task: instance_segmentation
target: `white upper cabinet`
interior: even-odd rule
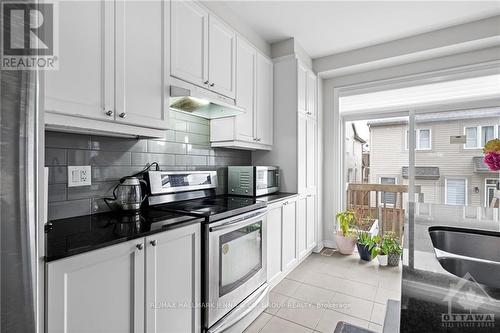
[[[305,114],[307,111],[307,69],[303,66],[301,62],[298,62],[297,69],[297,93],[298,111]]]
[[[316,138],[317,133],[316,126],[316,121],[313,119],[307,119],[306,132],[306,175],[306,187],[311,194],[316,192]]]
[[[215,16],[209,13],[207,9],[192,1],[171,1],[171,75],[188,82],[205,88],[234,99],[236,91],[236,33]]]
[[[299,114],[298,119],[297,144],[297,174],[298,178],[297,183],[297,192],[301,194],[306,192],[307,184],[307,150],[307,134],[308,120],[306,116],[302,114]]]
[[[257,58],[256,83],[257,81],[256,108],[256,138],[258,143],[269,145],[273,145],[273,66],[272,62],[258,53]]]
[[[219,20],[214,16],[210,14],[209,21],[209,54],[208,52],[209,73],[208,77],[209,81],[208,85],[211,90],[231,98],[235,98],[236,62],[236,33]]]
[[[45,111],[96,119],[106,120],[114,118],[113,104],[114,74],[113,70],[114,64],[113,38],[114,34],[114,18],[113,3],[106,1],[84,1],[79,2],[59,1],[59,8],[59,54],[59,70],[45,71]]]
[[[165,54],[163,46],[165,42],[165,30],[163,24],[163,18],[164,7],[169,4],[162,1],[117,1],[116,6],[116,103],[115,111],[117,120],[123,123],[141,125],[154,128],[164,128],[168,115],[168,110],[164,105],[165,79]]]
[[[207,87],[208,83],[208,19],[209,15],[206,9],[192,1],[171,1],[171,75],[197,85]]]
[[[162,136],[161,130],[168,128],[168,110],[164,107],[165,93],[165,74],[168,57],[168,46],[166,40],[169,28],[165,24],[164,19],[170,8],[169,3],[165,1],[123,1],[113,2],[102,0],[98,1],[60,1],[59,6],[60,33],[59,42],[60,51],[59,60],[59,70],[45,72],[45,121],[47,128],[51,128],[73,132],[94,132],[116,135],[147,136],[151,137]]]
[[[243,109],[245,113],[236,117],[236,136],[238,140],[248,141],[252,142],[255,137],[254,128],[255,92],[256,86],[255,81],[256,51],[252,46],[241,38],[237,38],[236,67],[236,102],[237,106]]]
[[[236,59],[236,104],[246,112],[235,117],[212,119],[210,123],[211,129],[211,147],[223,147],[256,150],[271,150],[273,143],[273,120],[274,116],[273,99],[273,62],[259,53],[257,49],[241,38],[237,36]]]
[[[316,117],[316,113],[317,89],[317,80],[316,76],[313,72],[309,71],[307,74],[307,114],[312,117]]]

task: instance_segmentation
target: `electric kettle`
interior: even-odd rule
[[[118,208],[124,211],[136,211],[140,209],[141,205],[146,198],[142,193],[141,183],[146,184],[145,181],[133,176],[129,176],[121,179],[119,184],[114,188],[113,193],[114,199],[107,198],[105,199],[108,204],[108,200],[112,201],[116,204]]]

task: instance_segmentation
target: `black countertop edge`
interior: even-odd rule
[[[270,204],[296,196],[298,196],[298,193],[278,192],[272,194],[256,197],[257,201],[258,200],[267,202],[267,204]]]
[[[167,212],[162,212],[160,217],[156,211],[154,215],[147,212],[141,212],[137,221],[133,222],[122,222],[123,215],[112,212],[106,213],[102,213],[55,220],[51,221],[51,227],[46,229],[45,254],[45,262],[50,262],[125,242],[197,223],[201,223],[205,220],[203,218]]]

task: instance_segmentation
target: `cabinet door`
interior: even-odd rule
[[[316,112],[317,90],[317,81],[316,76],[313,72],[309,71],[307,73],[307,114],[314,118],[316,117]]]
[[[307,70],[304,65],[300,62],[298,62],[298,66],[297,67],[298,71],[297,84],[298,111],[301,113],[305,114],[307,111]]]
[[[200,224],[196,224],[146,237],[146,331],[154,333],[174,332],[197,333],[201,331],[200,321],[201,317],[199,304],[201,300],[200,291],[201,286],[200,259],[201,255],[200,248]]]
[[[207,87],[208,81],[208,11],[199,5],[192,1],[171,1],[171,75],[197,85]]]
[[[141,239],[127,242],[52,262],[47,264],[47,332],[56,333],[61,332],[138,332],[144,330],[144,250],[135,247],[145,240]]]
[[[307,207],[306,196],[298,198],[297,207],[297,250],[298,258],[300,259],[304,256],[307,251]]]
[[[297,167],[298,183],[298,193],[301,194],[306,193],[307,181],[307,126],[308,120],[306,116],[302,114],[299,114],[298,119],[297,146],[297,155],[298,163]]]
[[[316,120],[312,118],[307,118],[306,123],[306,184],[307,190],[310,194],[311,192],[315,193],[316,187]]]
[[[282,267],[283,271],[287,271],[297,260],[296,242],[296,217],[297,200],[290,201],[289,199],[288,204],[283,205],[282,212],[282,255]]]
[[[257,66],[256,76],[257,80],[256,109],[256,137],[258,142],[264,144],[269,145],[273,145],[273,69],[273,65],[271,61],[259,54],[257,54]]]
[[[306,212],[307,210],[306,217],[307,221],[306,224],[307,244],[307,248],[310,249],[316,245],[316,196],[311,194],[306,197]]]
[[[231,98],[235,98],[236,64],[236,33],[222,22],[214,16],[210,15],[209,20],[209,88],[216,92]]]
[[[236,80],[236,102],[238,106],[245,110],[245,113],[236,117],[237,127],[236,135],[238,140],[253,142],[255,137],[254,128],[254,114],[255,92],[255,69],[256,53],[253,47],[242,39],[238,37],[237,41]]]
[[[273,279],[274,279],[280,275],[282,271],[282,263],[281,259],[282,253],[282,205],[280,204],[272,208],[268,211],[267,220],[267,240],[268,238],[267,247],[267,279],[268,283],[272,283]]]
[[[116,6],[116,118],[120,122],[154,128],[167,129],[167,123],[168,109],[164,107],[165,91],[165,55],[164,50],[165,32],[163,22],[165,7],[169,4],[162,1],[117,1]]]
[[[89,118],[105,120],[114,120],[114,79],[113,75],[114,47],[114,10],[112,2],[101,0],[99,1],[58,1],[59,13],[57,17],[59,21],[59,70],[45,71],[45,111],[79,116]]]

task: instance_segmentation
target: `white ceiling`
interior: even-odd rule
[[[314,58],[364,47],[476,20],[500,14],[500,1],[226,1],[225,3],[236,16],[263,38],[270,43],[294,37],[310,56]]]

